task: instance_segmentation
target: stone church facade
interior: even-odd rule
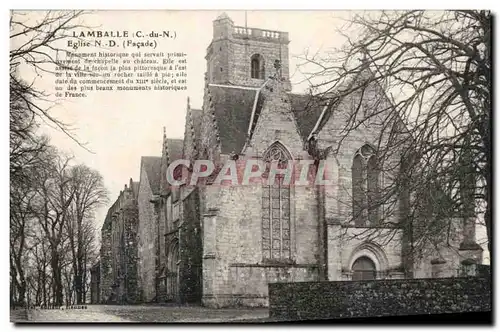
[[[99,267],[95,266],[91,271],[91,278],[94,282],[90,287],[100,294],[95,296],[100,303],[138,303],[140,300],[138,288],[137,257],[138,259],[137,246],[137,234],[139,223],[137,199],[139,183],[134,182],[130,179],[129,184],[124,186],[117,199],[109,209],[101,230],[101,243]],[[99,278],[94,274],[99,272]]]
[[[454,240],[462,250],[457,252],[442,248],[418,261],[407,259],[408,236],[405,230],[383,229],[376,222],[384,210],[357,211],[356,200],[366,194],[358,181],[364,177],[366,183],[376,185],[383,180],[370,166],[376,156],[375,147],[380,127],[374,123],[351,133],[336,150],[349,111],[362,97],[366,108],[385,107],[384,93],[379,86],[369,86],[363,96],[351,96],[333,101],[291,93],[288,56],[289,35],[285,32],[239,27],[224,13],[213,22],[213,39],[206,53],[207,69],[202,110],[191,108],[188,98],[184,136],[182,140],[168,139],[165,132],[161,157],[142,157],[141,174],[136,194],[137,214],[137,293],[140,302],[162,302],[195,303],[216,307],[241,305],[265,307],[268,303],[268,283],[331,280],[422,278],[454,276],[465,257],[480,263],[481,249],[474,241],[473,221],[457,218],[457,236]],[[273,185],[216,185],[212,176],[202,180],[201,185],[169,186],[166,177],[168,166],[177,159],[188,159],[191,166],[177,169],[183,176],[192,173],[195,160],[205,159],[213,161],[218,169],[229,159],[239,162],[256,159],[268,162],[274,160],[309,163],[314,169],[322,159],[330,165],[334,185],[286,186],[279,182]],[[109,239],[103,234],[103,247],[101,251],[100,286],[107,287],[104,253],[110,252]],[[382,235],[366,240],[360,235],[375,228]],[[392,233],[390,242],[383,237],[384,232]],[[102,290],[100,300],[108,294]],[[364,72],[355,79],[364,79]]]

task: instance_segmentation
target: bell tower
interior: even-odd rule
[[[287,32],[276,31],[236,26],[232,20],[227,14],[223,13],[213,21],[213,38],[211,43],[208,47],[206,56],[208,83],[256,87],[260,87],[268,78],[276,73],[276,64],[279,63],[280,68],[279,72],[287,90],[291,90],[291,85],[289,79],[289,60],[288,47],[289,41]]]

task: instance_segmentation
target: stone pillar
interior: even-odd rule
[[[217,254],[216,251],[216,233],[217,225],[216,220],[218,211],[215,209],[210,209],[205,213],[203,215],[203,241],[202,274],[203,278],[202,282],[203,286],[202,295],[202,304],[208,306],[213,306],[217,301],[215,296],[217,292],[216,287]]]
[[[342,280],[341,244],[341,237],[342,231],[341,227],[340,222],[333,220],[329,220],[327,224],[327,249],[328,281],[337,281]]]
[[[319,281],[328,280],[327,272],[328,268],[328,262],[327,262],[329,242],[328,239],[328,233],[327,226],[325,218],[325,190],[324,186],[317,186],[316,194],[318,215],[318,259]]]
[[[341,214],[339,206],[338,192],[339,188],[339,164],[331,148],[327,156],[325,165],[324,174],[317,174],[317,176],[324,177],[328,184],[319,186],[319,201],[320,209],[324,214],[323,218],[326,225],[326,268],[328,280],[333,281],[341,279],[341,218]]]
[[[476,179],[474,170],[472,164],[472,151],[469,149],[465,149],[461,157],[463,173],[461,176],[460,187],[460,195],[462,202],[462,216],[463,220],[462,225],[462,241],[459,248],[461,259],[472,261],[479,265],[482,261],[482,254],[483,250],[480,245],[476,243],[475,233],[476,227],[475,198]]]
[[[475,241],[475,217],[464,217],[463,228],[463,239],[460,244],[459,251],[460,257],[464,260],[472,260],[476,264],[481,264],[483,256],[483,250],[481,246]]]

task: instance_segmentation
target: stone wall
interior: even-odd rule
[[[397,229],[382,228],[349,227],[346,225],[328,224],[328,280],[332,281],[351,280],[352,274],[352,267],[355,260],[361,257],[367,257],[374,263],[377,273],[377,278],[384,279],[398,279],[404,277],[402,265],[401,248],[401,230]]]
[[[101,231],[101,237],[100,264],[100,294],[99,298],[101,303],[107,301],[111,294],[111,287],[113,282],[112,261],[112,244],[111,223],[111,219],[108,212],[108,216],[107,216]]]
[[[271,262],[263,254],[262,210],[263,194],[262,185],[221,185],[213,184],[205,187],[205,203],[203,219],[203,304],[210,306],[230,306],[239,304],[251,306],[267,306],[267,283],[277,281],[307,281],[318,280],[319,257],[321,252],[316,191],[313,186],[297,186],[290,189],[290,258],[277,262]],[[266,97],[257,121],[253,135],[238,162],[244,163],[246,158],[262,158],[267,149],[275,142],[281,142],[294,160],[311,158],[305,149],[294,118],[288,96],[282,82],[272,81],[262,94]]]
[[[130,186],[125,185],[125,188],[120,193],[118,198],[109,209],[105,221],[101,230],[102,237],[100,267],[100,303],[135,303],[139,301],[137,262],[138,258],[137,247],[137,234],[139,219],[138,217],[137,196],[136,188],[139,186],[130,179]]]
[[[123,233],[124,241],[124,247],[122,248],[124,256],[125,266],[125,277],[124,279],[126,292],[124,295],[126,303],[138,303],[140,300],[139,295],[140,295],[138,287],[138,273],[137,269],[138,261],[137,235],[138,225],[138,211],[136,202],[134,200],[124,209],[123,213],[124,235]]]
[[[491,311],[491,279],[477,278],[444,278],[442,279],[384,280],[348,282],[330,282],[274,283],[269,285],[270,318],[293,320],[308,319],[326,319],[371,317],[432,314]]]
[[[138,239],[138,254],[139,284],[142,295],[143,302],[149,302],[153,301],[156,295],[156,271],[155,260],[156,256],[155,247],[155,241],[157,237],[155,221],[156,219],[153,203],[149,202],[152,198],[152,193],[146,171],[142,166],[138,198],[138,214],[139,218]]]
[[[293,202],[295,212],[291,213],[291,262],[267,263],[263,257],[262,234],[262,190],[260,186],[249,185],[249,186],[206,187],[207,211],[204,215],[203,230],[204,237],[203,244],[203,304],[210,306],[231,306],[237,304],[252,306],[267,306],[267,282],[286,281],[307,281],[318,280],[318,223],[314,192],[308,187],[297,187],[290,201]]]
[[[490,278],[491,276],[491,266],[489,265],[478,264],[477,266],[478,274],[481,277],[486,278]]]

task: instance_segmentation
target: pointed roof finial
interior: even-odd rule
[[[190,98],[188,95],[187,100],[187,106],[189,110],[190,107]]]

